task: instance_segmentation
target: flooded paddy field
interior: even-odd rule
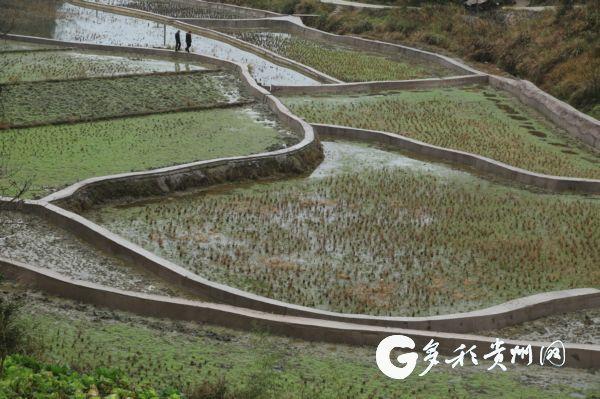
[[[202,72],[164,75],[128,76],[107,79],[93,79],[38,82],[26,82],[5,86],[0,94],[4,109],[4,126],[13,127],[92,120],[180,110],[218,107],[230,104],[249,102],[254,100],[242,92],[240,79],[231,74],[223,72]]]
[[[270,50],[285,57],[309,66],[321,72],[347,82],[399,80],[451,76],[457,73],[433,62],[424,62],[404,56],[388,56],[314,40],[310,40],[289,33],[259,30],[224,30],[225,33],[232,34],[240,39]]]
[[[86,42],[98,44],[175,49],[174,35],[177,30],[170,26],[150,21],[76,6],[66,3],[53,2],[55,8],[38,16],[34,9],[33,13],[27,6],[33,7],[37,4],[35,0],[24,0],[24,6],[17,9],[15,33],[40,36],[66,41]],[[276,64],[256,55],[220,41],[194,34],[193,39],[192,52],[240,63],[248,64],[253,76],[260,84],[299,85],[319,84],[320,83],[296,71]],[[41,29],[30,21],[37,15],[42,21],[45,28]]]
[[[334,96],[324,97],[283,97],[282,101],[295,113],[311,123],[333,124],[396,133],[435,145],[482,155],[514,166],[541,173],[553,175],[591,178],[600,179],[600,153],[581,144],[542,116],[503,92],[487,87],[471,86],[473,87],[392,92],[373,95]]]
[[[22,183],[29,180],[32,184],[25,196],[37,198],[47,195],[58,189],[86,178],[111,174],[151,169],[196,161],[223,157],[245,155],[286,147],[301,140],[296,135],[279,125],[273,115],[260,105],[156,115],[84,123],[5,130],[0,137],[0,146],[3,150],[3,166],[13,172],[0,178],[0,185],[7,185],[10,180]]]
[[[537,193],[497,184],[445,166],[407,158],[397,153],[357,144],[341,142],[325,142],[326,159],[311,177],[271,183],[217,188],[192,194],[136,203],[128,206],[109,206],[87,212],[85,216],[136,243],[204,277],[261,295],[292,303],[340,312],[411,316],[440,314],[478,309],[530,294],[560,289],[596,286],[600,284],[599,264],[600,226],[588,222],[600,219],[599,198]]]
[[[194,1],[176,0],[98,0],[97,2],[104,4],[131,8],[177,18],[225,19],[231,19],[250,18],[246,12],[242,9],[234,11],[233,9],[218,9],[209,5]]]
[[[41,217],[12,211],[3,210],[0,214],[0,256],[13,260],[20,261],[35,267],[45,268],[61,274],[69,278],[98,284],[110,287],[139,292],[171,296],[190,296],[172,287],[141,269],[134,267],[123,261],[97,250],[67,231],[54,226]]]
[[[131,74],[144,74],[160,72],[173,72],[215,69],[209,66],[182,64],[178,62],[158,59],[148,59],[133,55],[129,56],[98,54],[60,49],[53,51],[37,51],[24,43],[15,42],[11,46],[7,46],[5,51],[13,51],[4,53],[0,59],[0,83],[14,83],[28,81],[78,79],[93,77],[119,76]]]
[[[479,332],[480,335],[493,336],[499,336],[503,338],[522,341],[527,340],[531,341],[552,342],[556,340],[560,340],[565,343],[588,344],[600,345],[600,308],[593,308],[585,310],[549,316],[532,321],[494,331]]]

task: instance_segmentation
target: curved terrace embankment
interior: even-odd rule
[[[213,63],[237,71],[250,91],[268,105],[284,123],[304,137],[300,143],[288,149],[245,157],[224,158],[143,172],[93,178],[76,184],[47,197],[43,201],[22,203],[23,210],[41,215],[110,253],[129,260],[176,284],[220,302],[238,307],[173,300],[125,292],[80,282],[74,282],[43,270],[6,260],[0,263],[9,276],[23,280],[54,294],[147,315],[210,322],[237,328],[246,328],[255,323],[273,332],[305,339],[354,344],[376,344],[381,338],[395,333],[412,335],[419,345],[424,345],[432,338],[439,338],[443,342],[440,346],[442,353],[448,353],[461,343],[476,343],[488,346],[493,340],[489,338],[440,333],[400,330],[395,328],[453,332],[468,332],[486,329],[496,329],[556,313],[600,306],[600,292],[592,288],[534,295],[483,310],[461,314],[419,318],[379,317],[340,314],[292,305],[251,294],[203,279],[167,261],[136,246],[79,216],[47,202],[52,201],[76,210],[108,200],[141,197],[241,180],[296,175],[311,169],[322,157],[313,128],[289,112],[278,99],[256,84],[245,66],[195,54],[175,54],[167,50],[128,48],[13,36],[17,39],[41,43],[59,43],[82,49],[131,52],[148,55],[173,56]],[[434,155],[425,143],[407,143],[403,137],[383,132],[360,131],[356,129],[316,125],[320,132],[329,135],[353,136],[361,140],[374,138],[405,147],[416,146],[411,150]],[[599,181],[592,181],[592,190],[587,179],[561,179],[559,183],[550,176],[536,175],[519,169],[528,176],[528,184],[543,185],[548,189],[565,190],[579,189],[597,192]],[[567,365],[574,367],[598,368],[600,360],[598,345],[569,345]],[[506,171],[498,168],[497,162],[472,154],[461,153],[474,159],[450,159],[476,167],[482,161],[481,168],[506,176]],[[454,79],[480,80],[488,78],[469,68],[475,76]],[[435,148],[442,152],[436,156],[446,159],[458,157],[448,155],[447,149]],[[445,57],[422,51],[424,57]],[[168,24],[173,20],[159,16]],[[396,49],[404,47],[383,43]],[[331,128],[342,129],[336,132],[326,130]],[[453,60],[447,59],[451,64],[458,67]],[[533,343],[538,350],[541,343]],[[180,24],[185,30],[190,25]],[[352,38],[367,43],[366,39]],[[585,124],[579,128],[585,133]]]
[[[23,212],[32,213],[47,219],[52,223],[71,232],[85,241],[109,254],[120,258],[198,296],[216,302],[269,313],[376,326],[459,333],[467,333],[483,330],[494,330],[550,315],[600,306],[600,291],[590,288],[586,288],[544,293],[518,299],[484,309],[465,313],[424,317],[387,317],[337,313],[291,304],[250,293],[205,279],[132,243],[81,216],[42,201],[26,201],[12,205]]]
[[[95,284],[71,280],[53,272],[6,259],[0,257],[0,265],[8,277],[25,283],[54,295],[151,317],[167,317],[172,319],[210,323],[238,329],[246,329],[250,326],[281,335],[312,341],[375,346],[385,337],[396,334],[410,336],[418,347],[423,347],[432,339],[439,342],[438,351],[443,355],[451,355],[460,344],[488,347],[494,342],[495,338],[472,335],[384,327],[285,315],[276,315],[234,306],[193,301],[124,291]],[[565,344],[565,367],[595,369],[600,368],[600,345]],[[544,342],[528,342],[505,340],[504,345],[510,346],[530,344],[533,350],[533,359],[536,363],[540,361],[540,355],[549,344]]]
[[[179,54],[168,50],[99,45],[13,35],[8,35],[9,39],[45,44],[62,45],[87,50],[131,53],[162,57],[169,56],[184,60],[215,64],[227,69],[235,71],[251,94],[269,107],[279,120],[302,138],[298,144],[285,149],[244,157],[233,157],[206,161],[202,161],[147,171],[92,178],[75,184],[44,198],[45,201],[59,201],[66,206],[77,209],[110,200],[156,195],[222,183],[253,179],[291,176],[307,172],[315,167],[323,158],[319,143],[315,137],[312,127],[289,112],[282,103],[254,81],[246,66],[198,54]]]

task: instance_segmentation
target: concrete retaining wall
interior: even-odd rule
[[[440,343],[438,350],[441,355],[451,355],[460,344],[477,345],[480,359],[484,352],[489,352],[490,345],[496,339],[481,336],[422,331],[381,327],[280,315],[276,315],[225,305],[192,301],[124,291],[89,283],[71,280],[53,272],[6,259],[0,257],[0,269],[5,276],[44,291],[50,294],[109,308],[136,313],[138,315],[208,323],[241,330],[256,329],[266,330],[271,333],[305,340],[342,344],[371,346],[374,350],[382,339],[390,335],[399,334],[408,336],[416,342],[415,352],[419,353],[422,361],[422,349],[432,338]],[[600,368],[600,345],[565,344],[566,350],[566,367],[593,369]],[[538,365],[541,349],[550,343],[506,340],[505,347],[510,348],[516,345],[532,345],[534,361]]]
[[[515,182],[538,187],[555,192],[574,192],[596,194],[600,193],[600,180],[553,176],[536,173],[509,165],[495,160],[471,153],[439,147],[392,133],[332,125],[312,124],[313,127],[319,136],[377,142],[445,162],[450,162],[469,167],[479,172],[496,176]]]
[[[487,84],[488,80],[488,75],[467,75],[462,76],[443,78],[435,78],[411,80],[393,81],[365,82],[334,84],[327,84],[315,86],[284,86],[274,85],[269,87],[271,93],[279,95],[323,95],[327,94],[332,95],[355,94],[361,93],[368,94],[394,90],[403,90],[428,89],[442,87],[458,87],[475,84]]]
[[[557,99],[540,89],[531,82],[523,80],[516,80],[490,75],[489,80],[489,84],[493,87],[504,90],[514,95],[523,103],[535,109],[577,138],[593,148],[600,149],[600,121],[597,120],[577,110],[566,103]]]

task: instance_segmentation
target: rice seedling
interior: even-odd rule
[[[564,368],[509,368],[506,372],[482,374],[489,365],[484,361],[472,371],[466,367],[461,371],[440,366],[434,370],[435,378],[428,379],[408,378],[400,384],[392,383],[377,368],[373,361],[373,348],[327,344],[280,337],[262,332],[246,332],[224,328],[204,323],[177,322],[166,319],[144,318],[118,311],[110,311],[29,292],[26,296],[23,319],[32,326],[31,332],[44,344],[36,355],[40,360],[68,365],[81,371],[108,366],[121,369],[137,387],[153,386],[159,390],[165,387],[177,387],[189,393],[202,382],[218,381],[221,377],[232,392],[268,371],[270,387],[276,380],[278,389],[274,394],[258,396],[265,399],[286,398],[290,399],[311,398],[318,399],[348,397],[364,399],[381,397],[394,398],[434,395],[447,398],[450,384],[468,397],[476,397],[483,390],[496,398],[515,399],[521,395],[529,398],[562,399],[567,391],[592,396],[595,391],[597,375],[583,370]],[[420,361],[414,373],[420,373],[427,365]]]
[[[12,178],[18,181],[32,180],[32,187],[26,195],[30,197],[41,197],[59,188],[89,177],[118,173],[143,170],[195,161],[229,156],[246,155],[272,149],[277,149],[296,142],[298,138],[292,133],[280,127],[267,110],[259,107],[241,107],[235,108],[168,114],[86,123],[40,127],[5,131],[0,136],[0,147],[5,149],[3,163],[15,172]]]
[[[181,66],[172,61],[158,60],[108,55],[100,55],[70,51],[31,51],[25,50],[4,54],[0,61],[0,83],[13,83],[27,81],[52,80],[107,76],[117,76],[131,74],[144,74],[156,72],[175,72],[181,70]],[[187,70],[194,70],[207,69],[206,67],[195,65],[188,65]]]
[[[226,19],[247,18],[249,17],[241,10],[237,12],[232,10],[212,7],[210,5],[197,2],[192,3],[183,1],[171,0],[101,0],[101,3],[111,5],[122,6],[141,10],[167,16],[178,18]]]
[[[4,86],[0,98],[4,106],[4,124],[13,127],[36,124],[99,119],[186,109],[204,108],[250,100],[240,90],[241,84],[237,78],[227,72],[166,75],[130,76],[107,79],[95,79],[40,82],[25,82]]]
[[[351,82],[358,81],[371,81],[415,79],[420,78],[449,76],[453,72],[433,63],[425,63],[406,57],[393,57],[368,53],[363,50],[357,50],[306,39],[287,33],[264,31],[232,31],[233,35],[241,39],[272,51],[281,55],[299,62],[343,81]]]
[[[599,285],[600,254],[596,249],[600,241],[600,207],[595,200],[576,197],[540,194],[498,185],[469,175],[458,178],[396,167],[372,168],[350,161],[354,168],[350,173],[333,174],[324,177],[218,190],[124,207],[108,207],[90,212],[85,215],[136,243],[205,277],[262,295],[293,303],[336,311],[380,315],[423,315],[472,310],[530,294],[550,290]]]
[[[515,166],[532,171],[553,175],[595,178],[600,178],[600,157],[597,152],[582,145],[537,113],[503,92],[487,87],[472,87],[418,91],[408,91],[369,96],[293,97],[282,99],[293,112],[310,122],[333,124],[391,132],[414,138],[431,144],[478,154]]]
[[[32,26],[28,13],[23,13],[17,21],[16,29],[17,33],[48,37],[60,40],[123,46],[130,46],[174,49],[174,35],[176,30],[173,26],[156,23],[151,21],[83,8],[66,3],[56,4],[57,9],[55,15],[49,14],[45,22],[53,28],[38,32],[37,26]],[[191,51],[202,54],[249,65],[253,76],[262,85],[276,84],[284,85],[295,84],[318,84],[318,82],[294,70],[273,63],[255,54],[217,40],[194,34],[192,47]]]
[[[44,219],[34,215],[5,210],[0,213],[0,256],[55,271],[65,276],[73,279],[91,282],[122,289],[171,296],[188,296],[180,290],[173,288],[159,279],[116,258],[109,256],[80,240],[77,236],[50,224]]]

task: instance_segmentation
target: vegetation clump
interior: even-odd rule
[[[116,208],[105,208],[86,215],[118,234],[205,277],[278,300],[335,311],[379,315],[425,315],[472,310],[534,293],[570,288],[596,286],[600,283],[599,264],[600,225],[588,221],[600,219],[600,208],[594,200],[532,193],[479,180],[451,180],[426,173],[387,168],[361,170],[323,178],[253,186]]]
[[[481,155],[514,166],[535,172],[552,175],[600,179],[600,155],[592,149],[583,146],[526,106],[498,90],[476,86],[464,88],[438,89],[422,91],[407,91],[370,96],[295,97],[282,99],[293,112],[310,122],[347,126],[395,133],[431,144]]]
[[[179,399],[185,397],[174,389],[166,389],[160,392],[150,388],[143,388],[137,387],[131,383],[124,373],[114,369],[100,368],[89,374],[79,373],[66,366],[44,364],[31,357],[19,355],[10,356],[5,366],[5,372],[0,379],[0,397],[7,398],[71,398],[75,399],[100,398],[163,399]]]

